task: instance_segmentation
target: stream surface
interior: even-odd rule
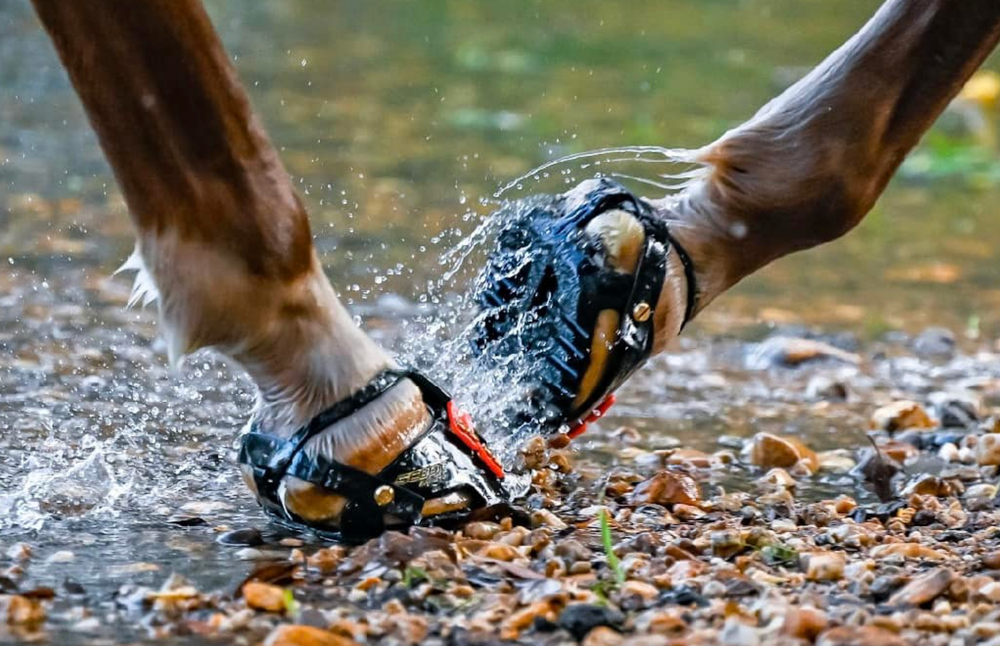
[[[438,333],[430,323],[465,290],[469,266],[440,281],[455,265],[455,249],[498,204],[490,199],[499,186],[552,159],[593,148],[646,144],[696,147],[743,120],[862,25],[876,1],[726,0],[638,0],[627,5],[591,0],[472,2],[433,0],[239,2],[207,0],[207,6],[311,213],[316,245],[341,296],[381,342],[403,353],[415,353],[401,338]],[[152,628],[114,619],[131,584],[157,586],[175,572],[202,588],[230,590],[260,561],[289,554],[236,475],[234,441],[254,401],[250,384],[238,369],[203,351],[172,370],[158,338],[155,311],[127,309],[129,278],[111,275],[131,251],[132,238],[125,206],[72,90],[26,0],[1,0],[0,16],[0,571],[17,564],[8,550],[22,541],[32,547],[21,589],[49,585],[58,592],[47,636],[59,644],[141,642]],[[940,391],[972,393],[986,409],[999,401],[1000,237],[995,143],[981,137],[970,148],[922,147],[863,224],[844,240],[776,263],[720,299],[687,331],[672,353],[656,358],[629,383],[609,417],[584,437],[584,458],[607,466],[628,464],[642,453],[681,446],[714,453],[760,431],[796,435],[816,450],[858,449],[874,406],[902,394],[925,400]],[[760,342],[777,335],[816,335],[861,357],[860,363],[818,362],[795,368],[775,367]],[[594,174],[572,163],[524,185],[520,192],[555,191]],[[266,544],[250,549],[217,543],[222,528],[262,528]],[[760,474],[738,466],[705,477],[710,486],[746,487]],[[854,477],[826,475],[809,484],[819,496],[859,490]],[[847,401],[830,402],[816,392],[824,379],[848,385]],[[81,597],[100,622],[82,630]],[[623,425],[640,431],[631,444],[610,432]],[[0,630],[0,644],[18,639]]]

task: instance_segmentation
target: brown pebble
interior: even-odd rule
[[[0,616],[4,616],[7,624],[15,626],[29,626],[38,624],[46,620],[46,612],[39,600],[19,595],[0,595]]]
[[[520,632],[530,627],[537,617],[553,622],[558,618],[549,601],[539,601],[513,613],[502,623],[500,631],[500,638],[504,640],[515,640],[520,636]]]
[[[492,522],[472,522],[465,525],[463,529],[464,535],[471,539],[482,540],[492,540],[495,535],[500,532],[501,529],[499,524]]]
[[[671,505],[675,504],[696,505],[701,499],[699,488],[694,479],[687,475],[668,471],[661,471],[648,480],[637,485],[631,495],[632,504],[652,504]]]
[[[871,626],[841,626],[823,632],[816,641],[816,646],[907,646],[907,642],[894,633],[882,628]]]
[[[849,352],[822,341],[797,337],[775,336],[763,341],[753,355],[751,362],[754,366],[763,367],[769,367],[773,365],[783,365],[789,367],[798,366],[807,362],[821,360],[830,360],[855,365],[861,363],[861,357],[854,353]]]
[[[723,559],[727,559],[740,553],[747,549],[747,545],[739,531],[731,529],[711,531],[710,538],[710,542],[713,555]]]
[[[525,465],[529,469],[541,469],[548,463],[548,454],[545,440],[539,436],[534,436],[525,442],[521,450]]]
[[[919,450],[913,445],[908,443],[895,440],[888,440],[879,444],[878,447],[882,454],[892,460],[904,465],[911,459],[919,455]]]
[[[982,560],[983,566],[989,569],[994,570],[1000,570],[1000,551],[996,552],[993,552],[984,556]]]
[[[682,521],[688,521],[700,519],[705,516],[705,512],[696,506],[681,504],[676,504],[673,509],[673,513],[676,518]]]
[[[336,571],[344,557],[345,551],[343,547],[337,546],[336,547],[324,548],[318,550],[311,555],[307,557],[306,562],[309,568],[319,571],[322,574],[330,574]]]
[[[656,599],[659,594],[659,590],[651,584],[636,580],[628,580],[622,585],[621,592],[622,597],[635,596],[646,602],[650,602]]]
[[[512,561],[518,558],[520,554],[513,546],[495,542],[487,544],[477,552],[481,556],[502,561]]]
[[[934,428],[936,424],[919,403],[909,400],[900,400],[879,408],[873,413],[870,423],[870,428],[877,430],[883,430],[891,433],[898,430],[917,428]]]
[[[800,558],[806,579],[814,581],[835,581],[843,578],[846,561],[844,554],[840,552],[811,552],[802,554]]]
[[[658,612],[649,619],[648,626],[648,630],[652,633],[668,635],[683,632],[687,629],[688,625],[683,616],[683,612],[676,609],[667,609],[661,612]]]
[[[343,636],[311,626],[290,624],[276,626],[267,637],[262,646],[356,646],[356,642]]]
[[[768,433],[757,433],[751,441],[750,450],[750,462],[755,465],[766,468],[772,468],[776,467],[789,468],[799,465],[810,473],[814,473],[818,468],[819,464],[816,454],[796,438],[780,436]]]
[[[550,511],[545,509],[539,509],[531,512],[531,523],[533,528],[544,527],[548,527],[557,531],[565,529],[568,526],[560,518]]]
[[[623,641],[623,637],[616,631],[606,626],[597,626],[588,632],[582,641],[580,646],[616,646]]]
[[[908,559],[916,559],[936,561],[941,561],[946,559],[947,555],[941,552],[917,543],[891,543],[877,546],[873,548],[870,553],[871,558],[876,559],[881,559],[893,556],[899,556]]]
[[[951,570],[943,567],[939,567],[924,574],[914,579],[891,596],[889,600],[889,605],[919,606],[932,601],[944,592],[951,584],[955,576]]]
[[[242,593],[248,607],[269,612],[283,612],[285,609],[285,594],[282,588],[274,585],[257,581],[250,581],[243,585]]]
[[[980,598],[983,598],[993,603],[1000,601],[1000,585],[996,582],[991,582],[984,585],[978,589],[977,594]]]
[[[974,449],[976,463],[981,466],[993,466],[1000,465],[1000,434],[996,433],[989,433],[981,436]]]
[[[957,491],[955,486],[948,480],[932,475],[924,475],[904,489],[903,495],[907,496],[911,494],[928,495],[939,497],[946,497],[956,495]],[[881,447],[884,452],[885,448]]]
[[[787,489],[795,488],[797,483],[793,477],[783,468],[777,467],[767,472],[759,481],[767,486]]]
[[[818,609],[809,606],[799,607],[789,607],[784,620],[783,631],[786,635],[811,642],[821,633],[825,630],[829,622],[827,615]]]
[[[593,556],[593,552],[579,541],[571,538],[557,542],[555,549],[555,554],[563,558],[570,563],[578,561],[589,561]]]

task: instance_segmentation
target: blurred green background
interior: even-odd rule
[[[208,0],[208,8],[311,211],[318,245],[336,284],[351,302],[389,291],[413,299],[442,269],[436,258],[470,231],[491,206],[479,203],[501,184],[552,158],[588,149],[633,144],[701,146],[743,120],[858,29],[879,4],[873,0],[639,0],[626,3],[590,0],[377,0],[288,0],[254,3]],[[990,336],[1000,334],[1000,272],[995,257],[1000,244],[996,106],[975,104],[946,115],[862,226],[848,237],[823,248],[780,261],[716,303],[695,329],[718,331],[761,321],[800,322],[850,328],[863,335],[935,324]],[[54,276],[63,268],[108,271],[123,260],[132,242],[123,203],[83,114],[27,2],[3,0],[0,9],[0,254]]]

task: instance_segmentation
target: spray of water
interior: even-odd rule
[[[445,385],[476,418],[482,435],[509,467],[516,464],[518,449],[538,428],[524,421],[533,415],[528,409],[532,379],[542,369],[544,348],[527,348],[499,340],[483,348],[477,331],[481,314],[474,298],[478,274],[503,227],[519,222],[540,203],[549,199],[544,193],[562,192],[588,178],[613,177],[652,199],[663,199],[675,195],[702,177],[705,167],[697,162],[697,151],[646,146],[634,146],[579,153],[548,162],[500,187],[483,205],[492,211],[481,220],[474,231],[440,256],[442,275],[419,300],[439,304],[432,314],[409,322],[400,351],[401,361],[421,367]],[[515,338],[533,321],[531,313],[520,312],[510,336]],[[519,260],[524,263],[532,262],[530,253]]]
[[[56,408],[52,418],[61,421],[35,435],[43,447],[15,466],[0,495],[0,529],[38,530],[53,518],[99,518],[176,506],[176,501],[198,497],[228,498],[243,491],[226,459],[207,455],[204,446],[224,446],[227,424],[236,425],[245,413],[250,394],[218,361],[200,355],[188,360],[181,383],[159,362],[147,336],[134,335],[136,314],[112,305],[102,315],[107,322],[89,330],[86,343],[109,349],[118,359],[97,369],[86,361],[92,350],[52,349],[52,360],[79,366],[60,386],[73,410]],[[524,421],[537,412],[528,408],[529,385],[538,371],[544,350],[510,345],[473,348],[480,311],[471,290],[500,230],[526,216],[548,194],[563,192],[585,179],[606,176],[637,184],[643,192],[655,188],[656,198],[671,195],[696,179],[701,171],[692,152],[648,147],[628,147],[581,153],[550,162],[500,187],[491,199],[482,201],[483,213],[466,213],[465,220],[477,222],[474,230],[437,258],[441,273],[418,300],[434,305],[412,320],[404,321],[398,353],[401,362],[424,369],[448,388],[473,415],[483,435],[509,467],[517,464],[517,450],[536,430]],[[40,348],[52,330],[25,330],[24,347]],[[511,337],[532,322],[531,312],[522,313]],[[171,401],[200,401],[193,414],[187,407],[171,408]],[[198,438],[171,437],[171,429],[198,434]],[[15,378],[16,391],[33,391]],[[26,417],[22,403],[14,417]]]
[[[0,495],[0,518],[4,519],[3,526],[14,526],[32,530],[40,530],[49,517],[114,515],[118,513],[115,503],[132,488],[133,481],[129,473],[124,477],[116,472],[105,458],[103,445],[95,441],[90,443],[90,453],[84,458],[74,462],[67,469],[65,456],[36,457],[19,489],[8,494]]]

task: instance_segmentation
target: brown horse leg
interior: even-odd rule
[[[199,0],[33,0],[37,13],[54,42],[123,191],[137,232],[139,256],[157,294],[161,316],[173,357],[210,346],[234,358],[247,370],[261,390],[255,418],[271,433],[286,435],[332,404],[347,397],[391,363],[387,355],[352,322],[323,273],[312,244],[306,212],[250,103]],[[307,448],[375,473],[385,466],[425,427],[428,417],[416,386],[404,381],[360,412],[331,427]],[[336,516],[341,500],[290,482],[287,502],[306,518]]]
[[[764,107],[749,121],[698,152],[700,160],[709,165],[705,178],[662,207],[677,238],[693,257],[700,290],[699,309],[743,278],[781,256],[836,239],[857,225],[870,209],[905,156],[997,44],[1000,33],[1000,3],[995,0],[888,0],[867,25],[808,75]],[[676,334],[676,329],[660,329],[658,342]],[[677,298],[666,291],[660,300],[668,305]]]

